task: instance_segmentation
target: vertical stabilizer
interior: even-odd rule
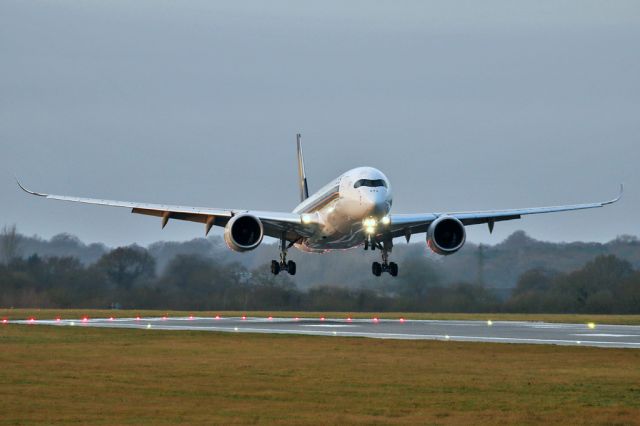
[[[300,198],[301,202],[307,199],[309,195],[308,188],[307,180],[305,172],[304,161],[301,140],[301,134],[297,134],[297,145],[298,167],[299,176]]]

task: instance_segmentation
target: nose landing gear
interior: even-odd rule
[[[372,267],[372,274],[379,277],[384,272],[388,272],[391,276],[396,277],[398,274],[398,265],[394,262],[388,262],[388,255],[392,248],[392,242],[385,242],[381,245],[378,241],[365,241],[365,250],[367,250],[370,246],[373,251],[377,246],[380,250],[382,255],[382,263],[378,262],[373,262]]]
[[[282,236],[280,247],[281,251],[280,256],[280,261],[272,260],[271,265],[271,273],[274,275],[278,275],[282,271],[286,271],[292,276],[296,274],[297,267],[295,262],[291,260],[287,261],[287,249],[293,244],[288,244],[287,240]]]

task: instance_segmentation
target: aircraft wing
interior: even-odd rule
[[[16,179],[20,188],[27,193],[44,198],[86,204],[128,208],[132,213],[160,217],[163,229],[170,219],[182,220],[196,222],[205,224],[205,235],[209,233],[212,226],[219,226],[224,227],[235,214],[248,213],[259,218],[263,223],[265,235],[280,239],[283,233],[288,241],[295,241],[302,237],[309,237],[313,232],[312,226],[303,224],[300,215],[292,213],[243,210],[239,209],[224,209],[157,204],[77,197],[71,196],[47,194],[33,191],[26,188]]]
[[[390,223],[392,237],[406,236],[408,239],[411,234],[425,232],[433,221],[442,215],[447,215],[459,219],[464,225],[487,224],[492,232],[495,222],[518,219],[526,215],[570,211],[597,208],[612,204],[618,201],[622,197],[623,189],[623,185],[620,185],[620,191],[617,197],[608,201],[592,203],[570,205],[516,209],[466,212],[411,214],[390,214],[391,224]]]

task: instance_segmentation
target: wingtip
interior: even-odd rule
[[[609,201],[604,203],[604,205],[612,204],[617,202],[622,198],[624,191],[624,184],[622,183],[620,183],[619,188],[619,192],[617,196],[613,199]]]
[[[20,189],[29,194],[37,196],[46,197],[46,194],[39,193],[34,191],[32,191],[26,188],[14,174],[14,176],[16,182]]]

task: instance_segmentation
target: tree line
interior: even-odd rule
[[[72,256],[20,256],[10,247],[17,239],[9,233],[11,241],[2,240],[5,255],[0,262],[0,307],[79,308],[114,308],[201,310],[288,310],[343,311],[488,312],[609,313],[640,313],[640,271],[629,262],[614,255],[599,255],[577,270],[561,272],[536,267],[525,272],[518,278],[515,288],[506,298],[484,282],[447,282],[441,271],[427,258],[416,256],[406,258],[399,277],[378,282],[376,286],[349,287],[338,282],[301,289],[286,275],[272,276],[266,263],[253,268],[228,260],[216,261],[199,254],[176,254],[161,271],[157,267],[157,260],[145,248],[133,246],[108,250],[94,262],[87,264]]]

